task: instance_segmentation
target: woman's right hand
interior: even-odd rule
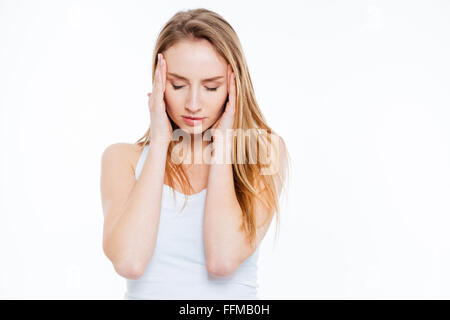
[[[166,111],[166,106],[164,101],[164,97],[166,77],[166,64],[162,54],[158,53],[158,61],[155,73],[152,92],[148,94],[149,99],[148,103],[151,121],[150,128],[150,143],[154,142],[159,143],[170,143],[173,130]]]

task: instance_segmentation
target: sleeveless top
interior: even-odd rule
[[[191,299],[220,300],[237,299],[241,300],[250,299],[259,299],[257,292],[258,285],[257,276],[257,265],[259,253],[259,246],[252,255],[247,258],[234,273],[226,277],[215,277],[209,274],[206,268],[206,260],[202,229],[203,223],[204,206],[207,188],[195,194],[188,195],[186,204],[183,211],[180,211],[184,203],[185,195],[163,183],[160,218],[157,239],[153,255],[140,278],[136,279],[126,279],[127,290],[124,299]],[[145,145],[136,166],[135,175],[138,180],[148,153],[149,145]]]

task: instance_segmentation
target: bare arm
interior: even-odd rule
[[[149,148],[147,157],[144,163],[140,177],[136,180],[134,170],[130,169],[130,162],[117,149],[117,144],[109,147],[104,151],[102,158],[102,171],[101,184],[103,207],[105,217],[103,235],[103,249],[105,254],[112,262],[116,271],[123,277],[136,279],[140,277],[152,256],[156,242],[161,208],[162,188],[164,177],[166,157],[168,145],[164,143],[154,143]]]
[[[101,183],[103,208],[105,217],[103,237],[103,249],[106,255],[112,262],[117,272],[124,277],[136,279],[140,277],[153,254],[157,238],[161,208],[162,190],[168,146],[171,140],[172,128],[166,110],[164,99],[166,72],[166,64],[162,54],[158,52],[158,62],[154,77],[152,93],[148,93],[149,99],[148,104],[151,122],[150,133],[150,148],[139,179],[136,180],[134,171],[130,169],[130,161],[123,153],[116,150],[125,144],[112,145],[105,150],[102,159],[102,172]]]
[[[244,216],[236,196],[232,165],[227,163],[213,163],[210,167],[208,179],[208,187],[205,204],[204,219],[204,229],[203,229],[205,252],[207,259],[207,269],[210,274],[220,277],[232,275],[240,267],[242,263],[256,251],[268,230],[274,215],[274,210],[267,207],[260,199],[255,199],[255,217],[256,237],[254,246],[249,243],[246,232],[240,229]],[[275,151],[271,151],[270,168],[277,170],[285,165],[285,161],[278,160]],[[259,195],[263,198],[270,196],[260,179],[254,185]],[[286,152],[284,142],[280,140],[281,144],[283,160]],[[225,145],[219,146],[223,142],[219,138],[217,147],[226,150]],[[282,185],[282,179],[276,179],[279,191]],[[226,152],[231,153],[228,149]]]
[[[239,229],[243,222],[244,214],[238,200],[235,189],[232,162],[233,157],[232,150],[232,137],[227,137],[226,131],[233,129],[236,95],[236,87],[235,78],[230,65],[228,65],[228,86],[229,100],[221,117],[212,127],[222,134],[217,134],[213,131],[214,160],[210,167],[208,179],[208,189],[205,202],[203,235],[208,272],[214,276],[222,277],[232,275],[248,257],[254,253],[268,230],[273,216],[273,209],[267,207],[259,198],[255,199],[254,208],[254,220],[256,227],[256,240],[254,246],[248,241],[246,232]],[[264,187],[261,181],[255,181],[257,192],[263,198],[267,196],[263,193]],[[271,160],[271,165],[279,162]],[[216,148],[219,153],[216,158]],[[269,152],[272,157],[274,152]]]

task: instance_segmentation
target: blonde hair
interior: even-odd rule
[[[206,9],[201,8],[177,12],[163,27],[157,39],[153,54],[152,73],[154,80],[157,63],[157,54],[162,53],[178,42],[184,40],[207,39],[217,51],[230,65],[235,75],[236,85],[236,107],[234,123],[233,150],[232,161],[234,184],[237,198],[243,214],[243,223],[240,230],[245,230],[249,243],[255,247],[257,225],[256,224],[255,199],[259,199],[270,209],[269,220],[275,212],[277,216],[277,235],[280,221],[280,196],[286,185],[286,179],[289,175],[290,158],[283,140],[268,125],[256,101],[253,87],[248,68],[238,36],[229,23],[218,14]],[[250,144],[255,139],[260,143],[259,147],[263,150],[271,149],[271,159],[277,163],[270,164],[277,166],[277,173],[263,175],[259,173],[266,168],[262,163],[251,161],[246,161],[254,152],[256,147]],[[167,180],[173,185],[174,178],[178,181],[185,195],[192,191],[192,187],[181,165],[172,162],[169,156],[166,161]],[[150,126],[146,133],[135,143],[141,147],[150,143]],[[273,149],[272,135],[276,137],[281,148]],[[177,142],[171,141],[168,148],[168,155],[170,155]],[[174,130],[179,127],[169,118]],[[250,143],[247,142],[246,136],[250,133]]]

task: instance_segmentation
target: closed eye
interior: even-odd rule
[[[183,87],[185,86],[177,86],[172,84],[174,90],[177,90],[182,88]],[[216,91],[218,87],[214,88],[204,87],[209,91]]]

